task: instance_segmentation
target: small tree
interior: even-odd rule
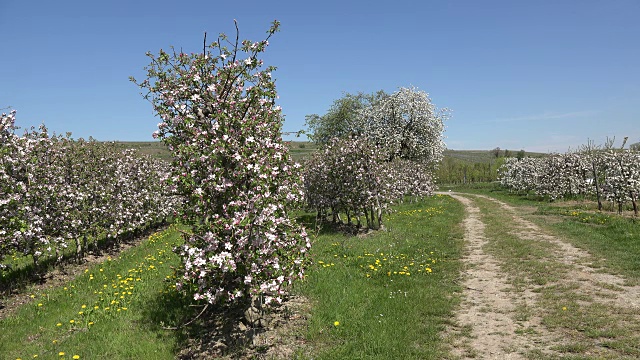
[[[267,38],[261,42],[240,41],[236,23],[236,39],[232,42],[223,34],[212,44],[204,46],[202,53],[194,54],[161,50],[157,56],[147,54],[151,59],[146,80],[135,83],[147,92],[144,96],[151,101],[162,121],[154,135],[167,144],[173,155],[171,183],[185,198],[181,215],[192,231],[185,236],[185,244],[180,250],[184,265],[182,281],[178,285],[191,289],[195,300],[203,299],[210,303],[225,302],[244,302],[259,296],[265,303],[280,302],[286,286],[303,275],[305,256],[310,244],[305,230],[289,217],[290,206],[302,200],[303,194],[296,165],[292,163],[281,138],[282,117],[280,107],[275,104],[277,96],[271,67],[263,68],[263,62],[258,57],[267,47],[269,38],[279,29],[277,20],[269,30]]]

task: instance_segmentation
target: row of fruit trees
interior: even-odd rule
[[[600,211],[604,200],[617,204],[618,212],[622,213],[625,202],[631,202],[635,215],[639,215],[637,202],[640,191],[640,151],[613,147],[613,141],[608,141],[603,147],[596,146],[591,142],[579,151],[562,154],[552,154],[546,157],[517,159],[510,157],[500,169],[499,182],[505,187],[515,192],[524,193],[531,193],[547,197],[552,200],[581,195],[596,197]]]
[[[167,174],[162,162],[137,153],[133,150],[121,150],[114,144],[80,139],[75,141],[69,136],[51,135],[43,124],[37,129],[31,128],[22,135],[17,135],[15,126],[16,110],[0,117],[0,269],[5,268],[2,261],[9,255],[21,254],[32,257],[34,265],[38,266],[45,260],[59,261],[68,248],[75,249],[75,257],[80,260],[85,256],[89,241],[96,247],[98,239],[106,237],[118,241],[126,234],[131,234],[164,221],[172,213],[176,203],[176,196],[158,196],[169,193],[162,180]]]
[[[20,135],[15,132],[15,110],[0,117],[0,270],[7,267],[2,261],[9,255],[20,254],[31,257],[36,268],[45,260],[59,261],[69,248],[74,250],[76,259],[84,258],[89,241],[96,245],[99,238],[121,239],[123,234],[132,234],[163,221],[175,209],[176,197],[159,195],[169,193],[162,179],[167,175],[161,162],[139,154],[132,150],[120,150],[113,144],[81,139],[75,141],[69,136],[51,135],[43,124],[38,129],[32,128]]]

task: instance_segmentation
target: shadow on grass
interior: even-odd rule
[[[366,226],[355,224],[348,224],[340,221],[336,222],[327,220],[321,221],[316,221],[318,220],[315,214],[308,213],[296,216],[297,222],[303,225],[307,230],[307,232],[312,232],[318,236],[325,235],[332,235],[341,234],[347,236],[355,236],[364,234],[375,230],[370,229]]]
[[[253,347],[253,337],[265,331],[263,327],[246,325],[245,311],[250,307],[247,303],[236,306],[210,305],[204,310],[204,305],[194,305],[191,298],[174,291],[168,293],[160,294],[153,300],[147,303],[143,311],[143,319],[144,325],[161,336],[166,336],[168,331],[172,333],[176,341],[176,347],[174,351],[177,359],[212,358],[229,355],[246,356],[249,352],[253,357],[265,352],[269,348]]]

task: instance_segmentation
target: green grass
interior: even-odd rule
[[[173,359],[179,340],[173,332],[163,330],[156,319],[167,313],[167,322],[175,321],[175,311],[157,307],[158,299],[175,298],[176,302],[166,305],[172,308],[184,308],[184,304],[179,304],[180,299],[167,294],[176,294],[171,288],[174,267],[179,264],[179,258],[172,251],[172,247],[180,242],[180,235],[174,227],[166,231],[154,234],[137,246],[125,251],[118,257],[88,268],[82,275],[62,286],[21,295],[29,302],[19,308],[10,316],[0,321],[0,353],[3,359],[31,358],[50,359],[71,359],[76,355],[83,359]]]
[[[41,281],[42,277],[59,267],[78,262],[77,255],[77,245],[75,241],[69,241],[66,247],[60,250],[60,259],[56,258],[54,253],[41,256],[36,267],[32,255],[26,255],[16,252],[8,256],[3,260],[3,264],[9,267],[0,272],[0,298],[7,294],[24,292],[27,287]],[[132,241],[139,235],[132,233],[125,233],[117,244],[114,239],[107,238],[105,234],[100,234],[97,239],[89,238],[85,245],[84,259],[79,261],[84,261],[88,253],[97,254],[101,254],[109,251],[120,244]],[[136,233],[143,234],[148,233],[155,228],[148,227]],[[156,228],[162,224],[155,224]]]
[[[312,301],[313,305],[307,336],[314,350],[313,359],[437,359],[445,355],[441,337],[442,332],[452,317],[452,312],[459,300],[456,293],[460,288],[455,284],[460,268],[460,259],[463,243],[463,232],[459,225],[463,217],[463,206],[448,196],[437,196],[420,203],[401,205],[387,221],[385,230],[358,237],[347,237],[341,234],[327,232],[316,238],[312,249],[315,266],[299,290]]]

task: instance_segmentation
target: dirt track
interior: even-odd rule
[[[523,218],[515,208],[487,196],[447,193],[465,205],[467,215],[464,221],[466,249],[464,259],[463,300],[455,319],[456,325],[450,331],[451,350],[455,359],[506,359],[559,358],[569,355],[561,350],[575,346],[572,342],[594,341],[579,353],[587,358],[634,358],[610,349],[601,339],[585,337],[581,333],[588,333],[591,329],[583,328],[549,327],[544,324],[551,311],[548,302],[544,302],[541,295],[553,287],[572,290],[571,294],[582,300],[581,306],[585,309],[600,304],[611,309],[611,321],[619,320],[618,315],[623,314],[628,326],[637,327],[640,323],[640,286],[625,286],[625,279],[619,276],[596,271],[590,266],[591,255]],[[503,264],[486,249],[494,234],[487,233],[481,212],[482,201],[476,201],[479,197],[497,203],[505,215],[505,225],[514,228],[509,234],[517,236],[520,240],[541,243],[553,252],[553,256],[546,260],[551,263],[556,262],[566,270],[563,276],[543,286],[532,284],[518,284],[517,289],[511,281],[515,275],[503,270]],[[522,309],[528,309],[527,316],[522,316]]]

